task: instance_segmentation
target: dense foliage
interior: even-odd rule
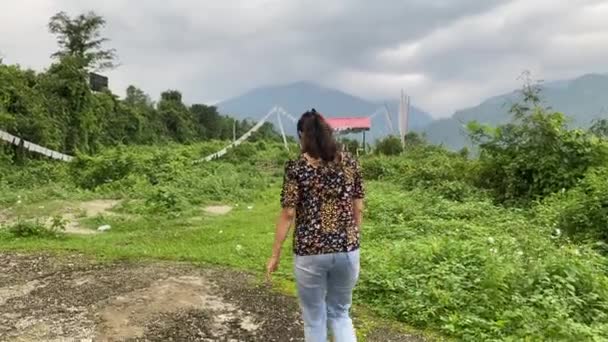
[[[90,69],[112,67],[115,56],[114,50],[101,47],[106,40],[100,32],[105,23],[102,18],[92,13],[71,18],[64,13],[59,13],[50,19],[49,30],[57,36],[60,50],[52,56],[58,60],[42,73],[23,69],[16,65],[0,65],[0,128],[27,140],[61,152],[74,153],[80,152],[91,153],[97,152],[104,146],[114,146],[120,144],[147,144],[174,141],[183,143],[211,139],[231,139],[248,131],[255,124],[246,120],[240,121],[219,114],[215,107],[202,104],[186,105],[179,91],[169,90],[161,94],[159,103],[155,103],[141,90],[133,86],[128,87],[124,100],[107,90],[99,92],[90,91],[89,74]],[[257,133],[258,139],[275,140],[278,135],[271,124],[267,123]]]
[[[407,135],[405,148],[396,136],[379,141],[372,154],[360,158],[367,190],[362,273],[356,299],[387,317],[468,341],[507,340],[553,340],[582,341],[608,339],[608,194],[608,155],[605,122],[598,122],[590,132],[567,128],[564,115],[542,108],[533,88],[524,88],[524,103],[513,107],[513,122],[494,128],[471,123],[470,130],[478,145],[479,159],[470,159],[468,151],[456,153],[426,143],[421,136]],[[23,157],[21,149],[0,148],[0,220],[5,209],[32,215],[51,201],[72,201],[91,198],[123,199],[121,210],[132,216],[116,221],[117,228],[99,244],[77,237],[58,242],[51,239],[43,246],[89,253],[114,253],[118,256],[157,257],[237,265],[262,266],[271,243],[272,217],[278,208],[278,193],[285,161],[297,153],[297,145],[285,150],[271,126],[266,126],[249,140],[218,160],[200,163],[194,162],[224,146],[236,127],[237,136],[253,124],[237,122],[204,105],[185,105],[178,90],[165,91],[157,104],[136,87],[129,87],[123,100],[109,92],[91,93],[80,56],[67,54],[43,73],[0,64],[0,128],[56,150],[78,153],[73,163],[63,163]],[[35,237],[46,239],[59,235],[64,224],[55,219],[49,227],[38,221],[19,220],[0,232],[0,246],[26,247]],[[221,219],[200,219],[202,203],[248,204],[244,224],[227,228]],[[237,253],[214,247],[239,240]],[[358,143],[346,141],[347,150],[358,151]],[[220,223],[222,236],[209,229]],[[208,245],[189,243],[196,238]],[[255,215],[263,216],[263,222],[253,220]],[[213,246],[206,254],[199,249]]]
[[[591,170],[574,188],[549,196],[545,201],[533,203],[524,209],[499,207],[493,203],[493,193],[475,186],[478,163],[462,155],[431,146],[419,146],[400,156],[367,155],[360,160],[366,180],[367,204],[361,281],[356,294],[358,302],[366,304],[381,314],[421,328],[430,328],[464,340],[600,340],[608,338],[608,262],[596,242],[605,235],[606,172],[603,168]],[[13,206],[17,202],[37,204],[44,200],[107,197],[126,199],[123,210],[144,217],[132,223],[114,223],[151,240],[158,234],[180,234],[191,225],[189,219],[203,203],[251,203],[266,208],[262,244],[247,245],[252,226],[243,227],[243,245],[252,250],[253,256],[239,255],[237,259],[252,258],[251,265],[262,264],[271,241],[272,217],[278,208],[277,200],[284,162],[296,153],[297,149],[287,152],[281,144],[261,141],[241,145],[220,160],[197,164],[192,162],[222,146],[222,141],[195,144],[108,148],[93,156],[82,155],[71,164],[30,160],[23,165],[3,164],[0,185],[0,202]],[[184,256],[195,251],[183,250],[185,242],[173,239],[165,242],[170,253]],[[43,228],[32,224],[10,228],[21,236],[38,233]],[[129,236],[113,236],[119,246],[125,238],[132,250],[138,245]],[[158,220],[165,222],[161,230],[150,228]],[[201,260],[214,257],[206,254]]]
[[[553,112],[541,106],[536,87],[525,85],[523,92],[524,102],[514,105],[511,111],[514,120],[510,123],[493,128],[480,125],[474,122],[468,124],[474,141],[478,142],[480,151],[479,162],[478,184],[493,191],[496,200],[502,203],[523,202],[540,199],[563,189],[568,189],[576,185],[589,169],[608,163],[608,143],[592,131],[568,128],[566,117],[561,113]]]
[[[111,146],[121,144],[148,144],[168,141],[189,142],[210,139],[232,139],[234,133],[238,138],[253,126],[253,122],[236,120],[219,114],[215,107],[198,104],[188,106],[184,104],[180,92],[168,91],[161,94],[161,100],[156,104],[141,90],[133,86],[128,88],[124,100],[107,91],[96,93],[89,89],[86,71],[72,58],[65,58],[53,65],[46,72],[38,73],[15,66],[0,65],[0,128],[35,143],[63,152],[73,153],[78,152],[93,153],[100,150],[102,146]],[[278,140],[278,135],[271,124],[266,124],[259,130],[258,138]]]

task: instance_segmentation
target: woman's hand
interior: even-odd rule
[[[268,283],[271,281],[271,275],[278,269],[282,247],[285,240],[289,231],[289,228],[295,217],[295,208],[283,208],[277,220],[275,237],[275,241],[273,245],[272,256],[269,260],[267,264],[266,275]]]
[[[272,256],[268,261],[267,265],[266,274],[267,282],[271,284],[272,278],[272,273],[274,273],[278,268],[280,261],[280,256]]]

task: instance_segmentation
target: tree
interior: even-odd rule
[[[592,126],[589,129],[590,132],[595,135],[599,137],[606,138],[608,138],[608,119],[597,119],[592,122]]]
[[[84,68],[90,68],[96,70],[110,69],[115,67],[116,54],[114,49],[102,49],[102,45],[109,40],[101,36],[100,30],[105,26],[105,19],[92,12],[81,14],[73,18],[69,17],[65,12],[59,12],[50,19],[48,26],[50,32],[56,35],[60,50],[53,54],[52,57],[60,59],[69,56],[78,58],[82,63]]]
[[[45,104],[51,116],[55,118],[61,125],[61,129],[64,135],[64,151],[71,153],[78,151],[85,152],[91,152],[96,142],[90,140],[90,136],[99,136],[99,131],[98,119],[95,115],[94,104],[94,99],[88,84],[87,74],[82,68],[81,60],[77,57],[67,56],[59,62],[52,65],[47,72],[39,77],[37,88],[43,93]]]
[[[34,142],[56,148],[61,146],[61,133],[58,128],[57,121],[50,116],[45,106],[44,95],[37,86],[38,75],[33,70],[23,70],[16,66],[10,66],[0,65],[0,84],[3,85],[0,89],[0,128],[6,130],[23,138]]]
[[[197,124],[197,128],[198,132],[200,138],[211,139],[216,139],[220,138],[221,133],[222,129],[223,119],[221,115],[217,112],[217,108],[213,106],[209,106],[202,104],[195,104],[191,106],[190,110]]]
[[[159,115],[171,138],[183,143],[191,140],[195,137],[194,128],[194,120],[191,113],[182,101],[182,94],[178,91],[170,90],[162,93],[158,108]]]
[[[154,104],[148,95],[144,91],[132,85],[126,89],[126,97],[122,102],[124,109],[132,112],[133,116],[138,117],[142,119],[141,125],[142,125],[139,138],[137,138],[137,143],[155,143],[167,136],[167,131],[162,121],[158,112],[154,107]]]
[[[542,107],[537,86],[525,83],[522,93],[523,102],[512,107],[513,122],[493,128],[474,122],[469,123],[468,128],[473,141],[478,144],[480,152],[478,182],[481,186],[492,190],[497,201],[504,203],[517,203],[540,199],[563,189],[568,189],[576,185],[589,169],[604,164],[608,161],[608,146],[605,142],[588,132],[576,129],[569,129],[566,124],[566,117],[561,113]]]
[[[132,85],[130,85],[126,90],[126,96],[124,102],[131,106],[141,106],[152,107],[152,101],[148,95],[142,90]]]

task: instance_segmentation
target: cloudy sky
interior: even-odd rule
[[[57,48],[54,38],[47,31],[48,17],[62,10],[74,15],[92,9],[106,18],[107,26],[103,34],[112,40],[108,46],[118,49],[121,67],[108,73],[114,91],[122,95],[129,84],[135,84],[156,98],[161,91],[169,88],[182,90],[187,102],[213,102],[231,97],[259,86],[307,80],[373,100],[397,98],[401,87],[412,96],[412,102],[437,117],[451,115],[454,110],[475,105],[487,97],[511,90],[519,85],[517,78],[523,70],[530,70],[535,77],[550,80],[570,78],[591,72],[607,72],[608,36],[608,0],[259,0],[95,0],[6,0],[0,11],[0,53],[7,63],[18,63],[22,66],[43,69],[50,63],[49,55]]]

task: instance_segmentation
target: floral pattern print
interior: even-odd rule
[[[294,253],[299,256],[345,252],[350,252],[359,248],[360,240],[359,228],[355,223],[353,209],[353,199],[362,199],[364,195],[361,173],[357,162],[351,155],[344,153],[339,161],[312,166],[304,156],[286,163],[281,200],[282,208],[295,208],[296,212],[294,243]]]

